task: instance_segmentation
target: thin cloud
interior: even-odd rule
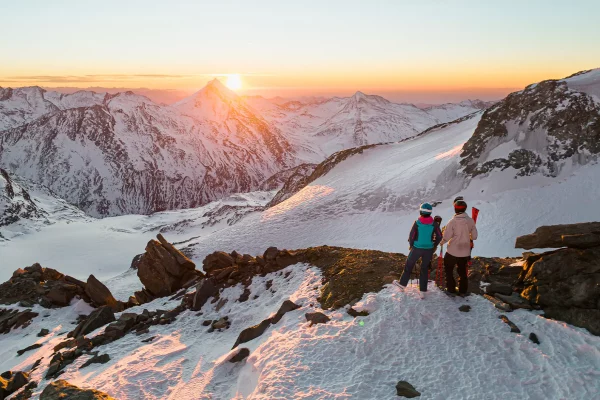
[[[111,80],[124,81],[133,80],[137,78],[154,79],[179,79],[192,77],[193,75],[154,74],[96,74],[94,75],[37,75],[11,76],[1,80],[7,82],[25,82],[23,81],[36,82],[65,83],[100,82]]]

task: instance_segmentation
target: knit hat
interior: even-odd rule
[[[466,212],[467,208],[467,203],[463,200],[457,200],[454,204],[454,209],[457,214]]]
[[[464,197],[462,196],[458,196],[454,199],[453,204],[457,202],[458,201],[464,201]]]
[[[433,208],[431,204],[429,203],[422,203],[420,207],[420,214],[424,216],[430,216],[432,212]]]

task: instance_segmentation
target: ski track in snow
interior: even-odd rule
[[[78,369],[89,357],[83,356],[67,367],[60,378],[82,387],[94,387],[120,399],[351,399],[396,399],[395,384],[400,380],[407,380],[420,391],[422,399],[594,399],[600,394],[600,338],[589,335],[586,331],[524,311],[511,312],[508,316],[523,332],[515,335],[498,317],[501,313],[482,297],[449,298],[431,284],[426,300],[418,299],[416,287],[410,285],[404,294],[389,286],[375,294],[366,294],[354,308],[369,311],[370,316],[353,319],[343,309],[324,312],[333,319],[325,325],[308,326],[303,314],[312,310],[320,311],[317,300],[322,276],[317,269],[301,264],[253,280],[250,299],[244,303],[235,302],[242,292],[241,286],[225,289],[221,295],[227,302],[218,313],[210,302],[203,308],[201,317],[190,311],[183,312],[172,325],[152,326],[149,333],[139,336],[130,333],[116,342],[97,348],[101,354],[107,353],[112,358],[107,364]],[[80,301],[68,308],[57,310],[35,309],[42,312],[29,327],[3,335],[0,369],[25,370],[41,356],[45,357],[40,368],[33,373],[33,380],[39,380],[48,363],[52,347],[61,341],[56,334],[75,328],[70,323],[78,314],[91,311]],[[259,338],[241,345],[250,349],[250,356],[242,363],[232,364],[226,360],[236,352],[230,350],[240,331],[272,315],[287,298],[303,307],[285,315],[279,323],[271,327]],[[228,315],[233,325],[226,331],[209,333],[202,323],[205,319],[216,319]],[[158,299],[130,312],[172,308],[179,302]],[[45,345],[18,358],[15,351],[37,341]],[[48,337],[39,339],[34,336],[43,326],[53,330]],[[538,346],[526,337],[534,331],[542,343]],[[472,308],[469,313],[458,312],[458,306],[468,303]],[[273,279],[272,290],[266,290],[265,282]],[[156,335],[152,342],[145,344],[139,341]],[[47,381],[42,380],[36,393],[40,393]],[[101,327],[89,336],[103,332]]]

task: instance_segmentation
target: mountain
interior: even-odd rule
[[[0,132],[0,165],[24,178],[46,186],[62,198],[93,216],[99,217],[135,213],[148,213],[168,209],[197,207],[232,193],[255,190],[265,179],[280,171],[295,164],[293,152],[286,141],[265,122],[230,97],[232,93],[214,83],[174,108],[159,106],[146,98],[130,92],[104,96],[102,102],[94,105],[99,99],[95,94],[81,92],[70,95],[49,96],[59,104],[67,107],[75,96],[80,96],[83,106],[55,110],[23,125]],[[213,115],[213,120],[204,119],[205,115]],[[201,103],[208,98],[210,103]]]
[[[375,95],[368,95],[357,91],[353,96],[345,98],[335,97],[330,99],[312,98],[284,102],[280,99],[269,100],[258,96],[247,98],[248,103],[282,131],[299,153],[299,157],[310,162],[319,162],[337,151],[359,146],[396,141],[412,137],[432,126],[453,120],[480,110],[487,105],[481,102],[464,102],[460,104],[450,104],[421,109],[411,104],[397,104]]]
[[[58,222],[89,221],[90,219],[80,210],[57,197],[46,188],[38,186],[0,168],[0,241],[12,239],[23,234],[35,232],[43,227]]]
[[[7,88],[0,87],[0,131],[20,125],[33,120],[45,114],[57,111],[59,108],[43,96],[47,92],[39,87]]]
[[[565,169],[595,161],[600,151],[600,69],[584,71],[562,80],[549,80],[528,86],[523,90],[512,94],[485,112],[479,125],[472,136],[464,146],[461,163],[468,175],[475,176],[495,170],[509,170],[516,176],[539,174],[556,177]]]

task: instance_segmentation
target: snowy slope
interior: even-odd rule
[[[10,88],[4,88],[0,87],[0,131],[10,128],[22,125],[22,124],[33,120],[45,114],[57,111],[59,108],[43,96],[47,92],[39,87]]]
[[[519,309],[509,316],[523,331],[515,335],[498,317],[500,313],[490,302],[479,296],[452,300],[432,286],[426,301],[419,300],[414,286],[403,294],[388,286],[378,293],[365,295],[354,308],[368,311],[371,315],[354,319],[342,310],[324,311],[332,320],[326,324],[310,327],[304,317],[305,312],[320,311],[317,298],[321,284],[320,270],[300,264],[263,277],[255,277],[250,286],[250,300],[242,303],[236,301],[244,290],[241,286],[226,288],[220,296],[228,301],[219,311],[209,302],[203,308],[203,316],[185,310],[172,324],[151,326],[149,332],[140,336],[129,334],[117,341],[96,349],[110,356],[110,362],[79,369],[90,356],[83,356],[67,367],[60,378],[82,387],[97,388],[120,400],[197,399],[397,399],[395,385],[400,380],[408,381],[420,391],[422,399],[567,399],[580,400],[596,398],[600,390],[600,339],[582,330]],[[53,347],[61,341],[77,315],[91,312],[86,305],[79,302],[65,309],[49,310],[34,307],[40,314],[29,327],[3,335],[0,353],[0,370],[26,370],[43,355],[42,366],[31,375],[40,384],[35,393],[40,393],[48,382],[43,378]],[[228,359],[236,352],[230,349],[240,332],[270,316],[288,299],[300,305],[300,309],[288,313],[261,336],[242,345],[250,350],[250,357],[239,363],[229,363]],[[141,307],[131,308],[128,312],[174,308],[180,300],[158,299]],[[202,321],[218,319],[227,315],[232,325],[222,332],[208,332]],[[43,345],[17,358],[16,351],[36,342]],[[34,335],[42,328],[51,329],[51,335],[40,339]],[[533,331],[542,343],[537,346],[526,337]],[[472,308],[469,313],[458,312],[458,306],[468,303]],[[92,337],[105,329],[101,328],[87,336]],[[149,343],[140,342],[153,337]]]
[[[86,279],[91,272],[100,279],[107,279],[119,274],[128,269],[134,256],[143,252],[147,242],[155,237],[157,233],[161,233],[172,242],[186,242],[196,237],[206,236],[242,221],[254,213],[258,213],[272,198],[275,192],[259,192],[235,194],[198,208],[159,212],[151,215],[131,215],[98,219],[82,216],[78,218],[66,216],[67,211],[57,211],[58,206],[62,206],[69,210],[63,201],[53,208],[48,200],[30,191],[38,207],[43,211],[42,226],[34,225],[34,230],[30,221],[25,224],[26,232],[18,224],[0,228],[0,232],[12,239],[6,242],[0,241],[0,252],[2,256],[0,267],[0,282],[9,278],[14,270],[38,262],[45,267],[53,268],[80,279]]]

